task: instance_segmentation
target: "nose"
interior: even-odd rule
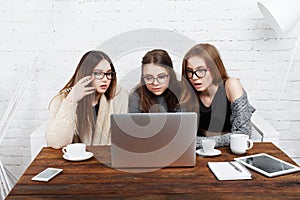
[[[106,75],[104,75],[104,78],[103,76],[102,81],[106,82],[107,80],[108,82],[108,79]]]
[[[158,78],[154,78],[153,85],[159,85],[159,83],[157,79]]]
[[[192,79],[195,80],[200,78],[194,73],[193,72]]]

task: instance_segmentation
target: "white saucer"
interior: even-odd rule
[[[198,149],[197,151],[196,149],[196,153],[199,155],[204,156],[216,156],[221,154],[221,151],[217,149],[213,149],[212,151],[208,153],[204,153],[203,150],[204,149]]]
[[[67,154],[65,154],[64,153],[63,158],[70,161],[80,161],[90,159],[92,157],[93,157],[94,154],[91,152],[86,152],[86,155],[85,156],[77,157],[69,157],[69,155]]]

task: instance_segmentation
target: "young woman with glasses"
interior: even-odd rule
[[[46,137],[48,145],[54,148],[60,148],[68,144],[78,142],[82,142],[88,145],[105,145],[110,144],[110,115],[113,113],[126,113],[128,109],[128,92],[117,85],[116,72],[113,64],[108,56],[104,53],[100,51],[89,51],[81,59],[72,77],[69,81],[52,100],[49,107],[50,115],[48,126],[46,133]]]
[[[184,110],[183,106],[186,101],[182,98],[189,96],[183,88],[182,84],[176,79],[176,75],[173,69],[173,64],[171,59],[169,55],[165,50],[160,49],[156,49],[146,53],[142,59],[141,76],[140,83],[136,86],[129,99],[129,112],[143,113],[156,112],[175,112]]]
[[[209,44],[199,44],[192,47],[186,54],[182,66],[182,75],[188,79],[190,84],[198,96],[200,108],[200,115],[197,139],[197,148],[202,147],[202,139],[208,137],[214,138],[216,142],[216,147],[228,146],[230,141],[230,136],[232,133],[251,134],[251,123],[250,119],[255,109],[249,104],[245,90],[242,87],[238,79],[229,78],[218,51],[215,47]]]

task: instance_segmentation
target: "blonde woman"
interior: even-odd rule
[[[251,117],[255,109],[249,104],[246,93],[238,79],[229,78],[218,51],[213,45],[207,44],[197,44],[186,53],[182,66],[182,75],[188,79],[190,84],[193,88],[197,95],[200,107],[200,113],[197,142],[197,146],[198,148],[202,146],[202,139],[208,137],[215,139],[217,147],[228,146],[230,141],[230,135],[233,133],[251,135]]]

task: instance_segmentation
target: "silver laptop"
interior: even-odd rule
[[[180,113],[138,113],[116,114],[111,114],[111,143],[112,167],[117,168],[138,168],[187,167],[194,166],[196,161],[196,143],[197,121],[197,117],[196,113],[190,112],[184,112]]]

